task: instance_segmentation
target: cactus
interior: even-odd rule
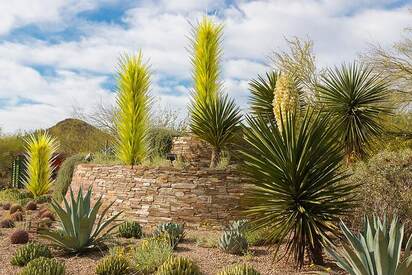
[[[7,202],[5,203],[4,203],[2,207],[3,207],[4,210],[9,210],[11,206],[11,204]]]
[[[20,274],[21,275],[64,275],[65,273],[65,268],[64,264],[55,259],[52,259],[44,257],[39,257],[29,262],[25,268],[24,268]]]
[[[24,187],[24,183],[25,173],[26,168],[24,163],[25,159],[24,155],[18,155],[12,164],[12,168],[11,187],[19,189]]]
[[[44,245],[39,243],[32,242],[18,248],[11,260],[11,264],[13,265],[20,266],[24,266],[32,260],[41,257],[51,258],[51,253],[48,247]]]
[[[248,245],[247,241],[243,235],[239,232],[238,231],[234,231],[228,230],[230,231],[225,231],[222,235],[219,240],[219,248],[226,252],[231,254],[240,255],[244,254],[247,250],[248,249]]]
[[[120,225],[118,230],[120,237],[127,238],[138,238],[138,239],[142,237],[142,230],[141,225],[134,221],[126,221],[126,222]]]
[[[0,228],[13,228],[15,226],[14,222],[10,219],[5,219],[1,221],[0,224]]]
[[[10,235],[10,240],[12,244],[24,244],[28,242],[29,240],[29,236],[28,232],[24,230],[19,229],[15,231]]]
[[[22,212],[19,211],[19,212],[14,213],[10,215],[10,218],[14,221],[18,222],[19,221],[23,221],[24,217]]]
[[[260,273],[258,272],[252,267],[245,264],[238,264],[236,265],[235,265],[227,267],[222,271],[217,274],[218,275],[260,275]]]
[[[18,204],[13,204],[10,208],[10,214],[11,214],[15,213],[19,211],[21,212],[23,211],[21,206]]]
[[[47,210],[44,211],[40,213],[39,212],[39,217],[42,219],[47,218],[51,220],[51,221],[55,221],[55,219],[54,215],[51,211]]]
[[[169,243],[172,249],[175,249],[180,241],[183,239],[184,235],[184,227],[182,224],[172,223],[166,223],[158,225],[154,232],[154,236],[159,238],[164,239]]]
[[[96,267],[96,274],[99,275],[113,275],[128,274],[130,271],[130,264],[128,260],[125,256],[121,254],[116,254],[118,255],[111,255],[107,256],[100,260]]]
[[[273,104],[273,109],[276,120],[278,127],[282,124],[281,120],[285,120],[288,112],[299,112],[299,94],[295,83],[292,77],[286,74],[281,74],[276,83],[275,94]]]
[[[36,210],[37,208],[37,203],[33,201],[29,201],[26,205],[26,210]]]
[[[156,273],[156,275],[199,275],[201,274],[198,266],[189,259],[184,257],[177,257],[171,256],[167,261],[162,264]]]

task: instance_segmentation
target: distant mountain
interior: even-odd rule
[[[48,129],[48,133],[57,139],[60,145],[59,151],[69,156],[77,153],[84,152],[95,152],[101,150],[107,144],[112,144],[114,140],[112,136],[85,122],[81,120],[69,118],[59,122],[55,125]]]

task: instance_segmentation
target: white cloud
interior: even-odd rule
[[[118,57],[122,53],[133,53],[142,48],[145,59],[150,61],[153,74],[153,95],[162,97],[162,102],[184,109],[188,101],[189,89],[182,84],[190,80],[189,39],[191,22],[195,22],[206,12],[216,11],[216,18],[225,25],[222,77],[225,82],[225,90],[245,108],[248,96],[247,86],[248,80],[267,70],[266,62],[270,63],[269,58],[273,50],[285,50],[284,38],[293,36],[308,37],[314,40],[317,59],[321,66],[328,66],[352,60],[365,48],[367,42],[379,42],[384,45],[390,45],[401,37],[402,29],[410,23],[411,16],[406,6],[398,8],[384,9],[389,5],[394,5],[397,1],[385,0],[337,1],[317,0],[298,1],[294,0],[259,0],[253,1],[239,0],[231,4],[223,0],[192,1],[186,0],[167,0],[141,1],[137,6],[128,10],[122,19],[124,24],[120,25],[82,21],[76,21],[75,14],[81,11],[94,9],[103,3],[120,4],[120,0],[88,1],[44,0],[40,1],[15,1],[13,5],[0,4],[0,15],[4,22],[0,22],[0,35],[25,24],[55,25],[64,28],[69,24],[79,29],[84,34],[76,40],[53,44],[28,37],[25,41],[0,41],[0,99],[8,99],[8,107],[0,107],[0,126],[10,131],[48,125],[68,116],[74,103],[88,109],[102,99],[113,103],[113,95],[101,87],[109,75],[114,73]],[[44,76],[34,69],[35,64],[55,68],[56,75]],[[40,103],[32,106],[15,104],[19,98],[27,98]],[[33,113],[28,117],[22,116],[25,107]],[[34,6],[22,5],[29,2]]]

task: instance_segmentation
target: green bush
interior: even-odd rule
[[[126,256],[121,254],[116,254],[118,255],[109,255],[105,257],[99,261],[96,267],[96,274],[99,275],[121,275],[128,274],[131,270],[129,261]]]
[[[407,234],[412,234],[412,188],[411,184],[412,172],[412,149],[406,149],[394,152],[387,151],[383,151],[373,156],[367,161],[358,163],[352,167],[352,175],[345,180],[355,184],[361,184],[358,194],[359,206],[353,211],[353,215],[348,216],[345,221],[349,226],[355,230],[361,229],[363,223],[363,216],[375,214],[383,218],[383,212],[390,216],[397,215],[401,223],[405,225]]]
[[[134,221],[127,221],[125,222],[119,226],[118,233],[119,231],[119,236],[125,238],[141,238],[142,236],[142,228],[139,223],[138,223]]]
[[[184,257],[175,257],[171,256],[167,261],[162,264],[156,273],[156,275],[199,275],[201,274],[198,266],[189,259]]]
[[[137,272],[145,274],[152,273],[156,271],[159,266],[160,266],[172,255],[173,251],[169,244],[163,241],[156,238],[144,239],[137,247],[135,247],[131,252],[131,256]]]
[[[65,273],[65,265],[57,260],[44,257],[39,257],[29,262],[25,268],[21,271],[20,275],[64,275]]]
[[[84,162],[85,155],[83,154],[77,154],[75,155],[70,157],[64,160],[58,172],[56,180],[54,185],[52,198],[53,197],[56,201],[60,202],[63,201],[63,198],[66,194],[71,183],[72,178],[74,170],[77,164]]]
[[[22,136],[1,136],[0,139],[0,189],[9,186],[11,177],[11,173],[12,163],[16,156],[20,153],[24,151],[24,142]]]
[[[39,243],[31,242],[17,249],[14,256],[12,257],[11,262],[12,265],[20,266],[24,266],[32,260],[41,257],[51,258],[51,253],[48,247],[44,245]]]
[[[260,275],[260,273],[258,272],[252,267],[245,264],[238,264],[231,266],[227,267],[222,271],[216,274],[219,275]]]
[[[0,191],[0,203],[15,203],[23,205],[26,200],[30,200],[33,198],[32,194],[24,190],[11,188]]]
[[[174,137],[178,135],[178,134],[175,130],[167,128],[152,128],[148,133],[148,139],[150,154],[151,157],[157,157],[155,156],[165,157],[165,155],[171,151],[172,147],[173,136]]]

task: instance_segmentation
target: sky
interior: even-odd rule
[[[412,25],[412,0],[359,0],[355,1],[339,0],[160,0],[147,1],[111,0],[0,0],[0,128],[6,133],[50,127],[60,120],[71,117],[75,108],[89,114],[100,104],[108,105],[114,104],[116,96],[116,74],[118,59],[121,54],[134,54],[141,50],[151,69],[151,95],[156,98],[156,107],[176,110],[185,114],[191,86],[191,69],[189,55],[191,26],[205,15],[212,16],[216,21],[224,24],[222,71],[225,92],[234,98],[243,110],[247,112],[248,80],[272,69],[270,58],[274,51],[286,50],[285,38],[298,37],[313,40],[318,67],[335,66],[345,62],[352,62],[371,43],[379,43],[386,48],[402,38],[402,29]]]

